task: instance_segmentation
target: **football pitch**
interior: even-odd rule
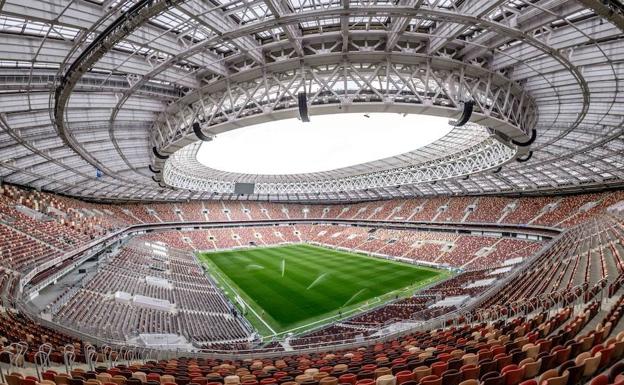
[[[208,272],[263,336],[277,335],[289,332],[298,333],[331,322],[398,297],[410,295],[417,289],[448,277],[450,273],[440,270],[304,244],[200,253],[198,258],[206,264]]]

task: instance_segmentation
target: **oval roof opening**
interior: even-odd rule
[[[303,123],[297,119],[288,119],[258,124],[229,131],[219,135],[212,141],[203,143],[197,153],[197,160],[205,166],[226,172],[259,175],[289,175],[329,171],[361,164],[395,156],[415,150],[436,141],[451,131],[453,127],[448,124],[448,118],[426,115],[386,113],[345,113],[339,114],[313,116],[310,123]]]

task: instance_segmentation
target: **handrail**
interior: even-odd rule
[[[7,375],[10,375],[14,368],[15,368],[15,364],[16,358],[14,353],[8,350],[4,350],[0,351],[0,357],[4,356],[2,355],[7,355],[9,366],[7,369]],[[1,365],[0,366],[0,373],[2,380],[2,382],[6,384],[7,383],[5,375]]]
[[[63,347],[63,362],[65,366],[66,373],[70,373],[73,369],[73,365],[75,361],[75,348],[72,344],[68,344]]]

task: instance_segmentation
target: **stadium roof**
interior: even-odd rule
[[[0,0],[0,175],[4,181],[73,195],[117,199],[176,199],[215,198],[305,200],[373,199],[416,195],[505,193],[619,185],[624,181],[623,135],[624,13],[620,1],[506,0],[239,0],[229,1],[181,0]],[[228,130],[272,120],[298,117],[297,95],[306,91],[310,116],[348,112],[426,113],[457,120],[466,101],[475,102],[470,125],[489,135],[470,137],[463,147],[452,147],[447,136],[431,145],[446,147],[430,159],[423,153],[421,161],[388,169],[357,167],[351,173],[313,178],[277,178],[258,185],[256,195],[240,197],[233,194],[233,182],[249,180],[214,180],[196,172],[193,154],[200,136],[207,139]],[[192,129],[193,123],[200,123],[200,135]]]

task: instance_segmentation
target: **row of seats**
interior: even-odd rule
[[[396,216],[409,220],[451,221],[460,216],[462,221],[469,221],[485,198],[456,200],[443,197],[319,207],[249,202],[194,202],[192,207],[201,209],[201,215],[187,213],[186,203],[147,205],[99,205],[12,188],[3,189],[0,199],[1,227],[9,231],[9,239],[19,239],[15,234],[22,234],[27,245],[42,245],[52,251],[43,257],[38,249],[26,248],[19,242],[6,248],[6,279],[5,292],[13,292],[20,273],[28,271],[33,265],[20,265],[14,272],[12,262],[31,259],[39,264],[87,242],[94,236],[130,223],[182,221],[193,216],[226,221],[266,218],[305,218],[317,215],[328,218],[359,219],[392,219]],[[589,215],[620,199],[618,192],[610,195],[598,194],[576,197],[529,198],[513,199],[505,205],[497,222],[515,221],[521,206],[540,207],[527,222],[542,225],[559,225],[583,218],[582,224],[567,233],[522,276],[526,281],[516,281],[488,302],[483,308],[517,306],[520,301],[542,301],[545,294],[563,297],[570,303],[581,289],[586,301],[593,298],[607,279],[613,283],[622,276],[621,242],[622,236],[622,221],[608,216]],[[178,332],[193,329],[188,337],[201,336],[197,341],[204,343],[227,338],[227,332],[233,330],[234,340],[246,334],[245,327],[230,316],[217,317],[213,314],[205,314],[205,323],[211,325],[223,318],[223,330],[205,330],[202,325],[196,326],[198,315],[184,310],[205,302],[197,294],[206,284],[202,273],[188,274],[189,264],[175,263],[168,266],[170,280],[180,282],[173,292],[123,283],[133,279],[145,264],[129,262],[126,269],[132,273],[122,273],[123,265],[109,271],[92,287],[81,288],[57,313],[64,321],[94,331],[102,331],[112,339],[124,339],[131,335],[143,332]],[[380,230],[339,226],[300,226],[263,227],[258,229],[234,228],[205,230],[205,236],[196,237],[195,232],[170,231],[146,236],[145,241],[164,240],[166,244],[176,249],[197,250],[196,242],[226,248],[246,245],[307,240],[339,246],[357,244],[353,247],[365,251],[384,253],[390,250],[404,256],[426,245],[439,248],[435,255],[422,256],[423,260],[471,269],[491,268],[517,257],[522,259],[532,254],[538,246],[532,242],[517,240],[511,245],[495,238]],[[98,288],[108,279],[135,293],[172,301],[184,307],[178,317],[159,310],[141,309],[125,304],[110,304],[111,292]],[[460,284],[439,291],[438,295],[474,294]],[[97,309],[103,321],[94,324],[83,310],[64,312],[72,306],[78,309]],[[154,261],[155,276],[162,276],[162,264]],[[526,253],[521,256],[515,249],[521,242]],[[430,316],[438,310],[423,309],[424,316]],[[358,325],[346,323],[342,328],[353,329]],[[27,250],[17,259],[13,253],[17,251]],[[208,313],[211,305],[198,313]],[[565,210],[565,214],[555,214],[558,210]],[[411,241],[421,237],[427,241]],[[29,210],[18,209],[21,204]],[[400,233],[409,233],[404,239]]]
[[[245,221],[249,220],[327,218],[381,220],[530,224],[559,227],[571,227],[603,211],[608,207],[624,199],[623,191],[565,196],[508,198],[504,197],[444,197],[401,199],[386,201],[345,205],[274,204],[270,203],[209,201],[176,203],[108,205],[89,203],[61,196],[4,185],[0,189],[0,193],[8,202],[9,206],[24,205],[55,219],[55,223],[62,223],[71,230],[74,237],[80,234],[100,235],[112,229],[135,223],[181,222],[188,221]]]
[[[624,309],[624,297],[619,297],[601,318],[599,303],[590,303],[581,311],[575,314],[570,306],[550,315],[544,311],[528,317],[516,317],[491,323],[464,324],[440,329],[419,331],[391,340],[357,348],[301,354],[282,354],[278,352],[272,356],[258,359],[181,358],[107,367],[104,361],[92,371],[74,369],[69,373],[62,373],[60,368],[44,372],[40,379],[15,372],[6,377],[8,385],[132,385],[395,385],[576,385],[587,383],[594,385],[622,384],[624,372],[624,331],[620,323]],[[599,322],[594,326],[593,321],[598,318]]]
[[[141,333],[174,334],[182,335],[199,347],[211,341],[215,342],[248,339],[250,334],[249,329],[222,294],[207,277],[198,263],[189,256],[182,258],[182,254],[169,253],[166,248],[145,248],[145,241],[151,241],[149,236],[136,238],[109,260],[101,264],[91,279],[82,282],[71,294],[70,298],[64,293],[64,302],[53,314],[56,321],[83,331],[118,341],[124,341]],[[172,308],[146,308],[149,304],[136,303],[117,293],[124,293],[132,297],[139,295],[149,297],[149,301],[166,301]]]
[[[492,276],[492,269],[464,272],[424,290],[419,291],[417,295],[394,301],[367,312],[343,320],[339,323],[305,334],[290,341],[290,345],[297,346],[321,345],[340,341],[353,342],[360,336],[365,337],[373,334],[384,327],[396,322],[411,322],[424,321],[457,310],[457,306],[450,304],[438,304],[441,300],[448,297],[469,296],[478,297],[489,285],[470,285],[476,282]]]
[[[608,256],[609,263],[586,253],[590,248],[593,254],[611,244],[606,235],[619,236],[619,221],[608,222],[611,226],[606,232],[603,222],[588,221],[586,225],[571,232],[555,245],[555,251],[546,254],[550,258],[542,258],[531,272],[548,278],[527,281],[533,283],[525,298],[542,294],[568,290],[573,287],[585,284],[589,287],[598,283],[606,276],[606,266],[621,266],[621,261],[615,261],[613,256]],[[149,275],[154,263],[143,260],[129,261],[126,250],[110,264],[110,268],[104,271],[82,291],[76,293],[74,301],[67,304],[66,308],[75,307],[89,309],[97,302],[111,306],[106,296],[118,291],[123,291],[167,300],[184,309],[227,314],[221,301],[210,301],[211,296],[201,297],[201,290],[211,285],[196,264],[194,273],[180,282],[197,286],[181,286],[179,291],[171,291],[160,288],[150,288],[138,280],[142,275]],[[145,332],[171,332],[183,334],[195,341],[204,345],[211,341],[234,340],[245,337],[244,329],[230,327],[227,323],[237,321],[229,317],[215,317],[211,314],[200,314],[183,312],[178,317],[179,329],[163,314],[150,318],[162,323],[135,328],[128,328],[130,320],[142,320],[141,316],[116,319],[108,335],[112,338],[122,339],[129,337],[118,330],[127,329],[134,333]],[[358,236],[393,237],[409,231],[383,230],[328,225],[315,227],[303,224],[298,231],[294,226],[252,228],[216,229],[222,232],[250,237],[258,240],[266,238],[255,236],[261,232],[275,234],[277,228],[282,234],[289,233],[303,239],[312,234],[316,234],[312,241],[342,245]],[[455,236],[455,244],[446,258],[442,252],[437,258],[437,262],[469,265],[492,257],[504,263],[496,246],[507,243],[508,259],[518,255],[519,245],[532,245],[527,241],[502,239],[498,241],[488,238],[485,246],[477,242],[481,237],[465,236]],[[494,265],[484,270],[469,271],[446,282],[444,286],[430,289],[423,294],[439,299],[447,297],[464,295],[475,296],[484,290],[486,285],[466,288],[470,283],[488,278]],[[404,318],[413,318],[418,314],[428,317],[453,310],[452,308],[431,310],[390,305],[371,313],[360,316],[365,323],[375,323],[377,327],[393,320]],[[352,322],[318,331],[316,335],[300,337],[294,345],[303,345],[315,341],[336,341],[342,337],[352,338],[362,333],[362,329],[352,330],[352,326],[363,323],[356,319]],[[145,235],[144,240],[165,239],[167,243],[190,249],[194,242],[189,236],[192,232],[170,231]],[[89,314],[78,312],[60,320],[79,326]],[[428,239],[449,239],[447,234],[426,233]],[[215,236],[210,235],[215,231],[202,230],[205,239],[217,244]],[[160,266],[160,270],[168,269],[174,272],[181,267],[176,263],[166,267]],[[220,320],[212,332],[202,325],[215,323],[214,319]],[[503,302],[517,301],[521,292],[511,288],[516,296]],[[229,238],[239,246],[246,240],[241,237]],[[376,248],[368,248],[373,252],[385,248],[389,243],[378,244]],[[489,248],[493,249],[478,257],[477,251]],[[171,277],[155,271],[152,275]],[[367,237],[363,244],[372,244],[371,240]],[[570,255],[570,249],[575,253],[574,259]],[[349,329],[336,332],[336,328]],[[562,242],[567,248],[559,248]],[[228,336],[228,330],[236,331]],[[459,251],[464,250],[463,259]],[[420,236],[411,234],[415,239]]]
[[[233,221],[323,218],[328,219],[373,220],[391,220],[406,221],[526,224],[569,228],[604,210],[608,207],[624,199],[624,192],[609,192],[606,193],[559,197],[524,197],[520,198],[490,197],[471,198],[467,197],[450,197],[418,198],[346,205],[325,205],[279,204],[244,202],[218,202],[184,203],[153,205],[128,205],[122,208],[144,223],[177,221],[193,219],[203,221]]]
[[[66,197],[5,185],[0,187],[0,230],[6,233],[1,239],[12,239],[10,247],[0,244],[0,265],[24,273],[34,266],[53,258],[61,252],[73,249],[105,233],[131,224],[190,220],[221,221],[263,219],[314,218],[420,220],[455,220],[461,216],[461,221],[472,222],[531,223],[543,225],[571,226],[593,218],[607,207],[622,200],[622,192],[615,192],[562,197],[519,198],[489,197],[471,198],[453,197],[419,198],[347,205],[310,205],[212,201],[163,204],[130,204],[122,205],[89,203]],[[363,243],[359,237],[345,239],[345,247],[361,245],[363,250],[374,252],[392,251],[394,255],[400,254],[433,262],[440,256],[445,263],[457,265],[459,257],[455,255],[439,255],[436,245],[425,241],[424,249],[414,250],[413,244],[396,240],[384,243],[390,237],[374,237]],[[198,242],[190,247],[197,249],[234,247],[245,244],[246,237],[227,229],[215,229],[206,237],[191,235]],[[298,236],[293,236],[292,232],[285,231],[279,237],[273,231],[254,241],[260,244],[272,244],[282,239],[287,242],[297,241]],[[169,241],[177,248],[193,242],[182,236],[170,236]],[[483,268],[488,266],[488,259],[476,258],[465,268]],[[496,207],[499,212],[490,218],[483,217],[478,208],[485,208],[488,214]],[[506,253],[499,253],[492,257],[502,261]],[[533,252],[538,246],[526,247],[527,252]],[[26,208],[31,211],[18,210],[17,206]]]
[[[572,303],[582,296],[584,300],[588,301],[606,286],[608,281],[612,282],[621,279],[623,273],[622,252],[622,226],[623,220],[611,217],[601,217],[578,226],[566,232],[553,242],[545,251],[532,261],[531,265],[502,288],[498,293],[487,300],[484,307],[493,306],[499,309],[516,308],[524,306],[537,307],[540,303],[558,301]]]
[[[481,269],[499,266],[510,260],[522,260],[532,255],[543,246],[543,242],[515,239],[507,239],[482,236],[458,235],[450,233],[403,230],[392,230],[332,225],[298,225],[296,226],[260,226],[188,231],[175,231],[157,232],[145,237],[149,240],[162,240],[173,248],[190,251],[224,249],[257,245],[274,245],[282,243],[313,242],[335,247],[340,247],[370,253],[381,254],[468,269]]]

